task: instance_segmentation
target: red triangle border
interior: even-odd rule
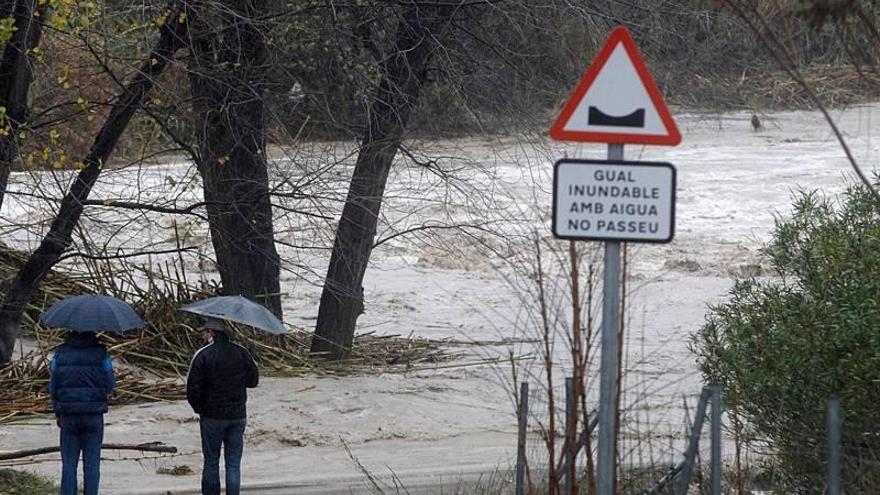
[[[554,140],[584,142],[598,142],[618,144],[642,144],[675,146],[681,142],[681,135],[662,96],[659,91],[628,29],[623,26],[618,26],[611,33],[609,37],[585,72],[556,119],[550,128],[550,135]],[[564,128],[619,43],[622,43],[667,132],[662,135],[583,131],[566,131]]]

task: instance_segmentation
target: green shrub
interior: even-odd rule
[[[9,469],[0,469],[0,495],[51,495],[57,493],[58,487],[48,480],[40,476],[28,472]]]
[[[738,279],[726,303],[711,307],[705,325],[692,336],[691,346],[706,380],[724,385],[729,410],[746,424],[745,440],[767,447],[776,454],[776,467],[788,493],[820,493],[826,479],[825,412],[827,397],[837,395],[841,400],[844,420],[843,439],[844,477],[846,493],[873,493],[880,484],[880,418],[880,246],[880,206],[864,188],[852,187],[835,200],[813,193],[803,193],[796,199],[791,219],[778,219],[771,240],[762,252],[775,275],[769,279]]]

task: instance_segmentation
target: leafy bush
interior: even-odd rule
[[[0,495],[51,495],[58,492],[58,487],[50,481],[38,475],[29,472],[10,469],[0,469]]]
[[[745,440],[765,445],[778,455],[776,467],[789,493],[820,493],[826,480],[825,411],[828,396],[840,396],[844,421],[843,434],[844,483],[847,493],[873,493],[880,484],[880,421],[877,414],[880,409],[880,307],[880,206],[864,188],[852,187],[836,201],[814,192],[799,194],[790,219],[777,219],[772,239],[762,252],[777,276],[764,280],[752,279],[737,280],[727,302],[710,308],[706,324],[692,336],[691,345],[706,380],[724,385],[730,411],[747,426]]]

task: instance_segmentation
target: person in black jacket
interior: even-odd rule
[[[230,341],[224,320],[209,318],[202,327],[205,336],[211,341],[194,354],[187,377],[187,399],[192,408],[200,417],[200,428],[203,456],[203,468],[201,486],[203,495],[220,495],[219,459],[222,446],[224,452],[226,488],[226,495],[239,495],[241,478],[240,469],[246,423],[247,388],[255,388],[258,384],[259,377],[257,367],[250,353],[243,347]]]
[[[103,414],[108,411],[108,397],[115,387],[116,382],[111,360],[104,346],[99,342],[94,334],[69,332],[64,343],[57,348],[50,364],[51,375],[49,389],[57,424],[60,429],[60,447],[62,462],[61,495],[75,495],[77,491],[77,468],[81,453],[83,461],[83,495],[97,495],[100,476],[100,458],[104,429]]]

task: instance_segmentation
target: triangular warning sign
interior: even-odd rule
[[[613,31],[580,81],[550,129],[552,139],[567,141],[669,145],[678,145],[681,140],[681,135],[640,54],[628,30],[624,27],[617,27]]]

